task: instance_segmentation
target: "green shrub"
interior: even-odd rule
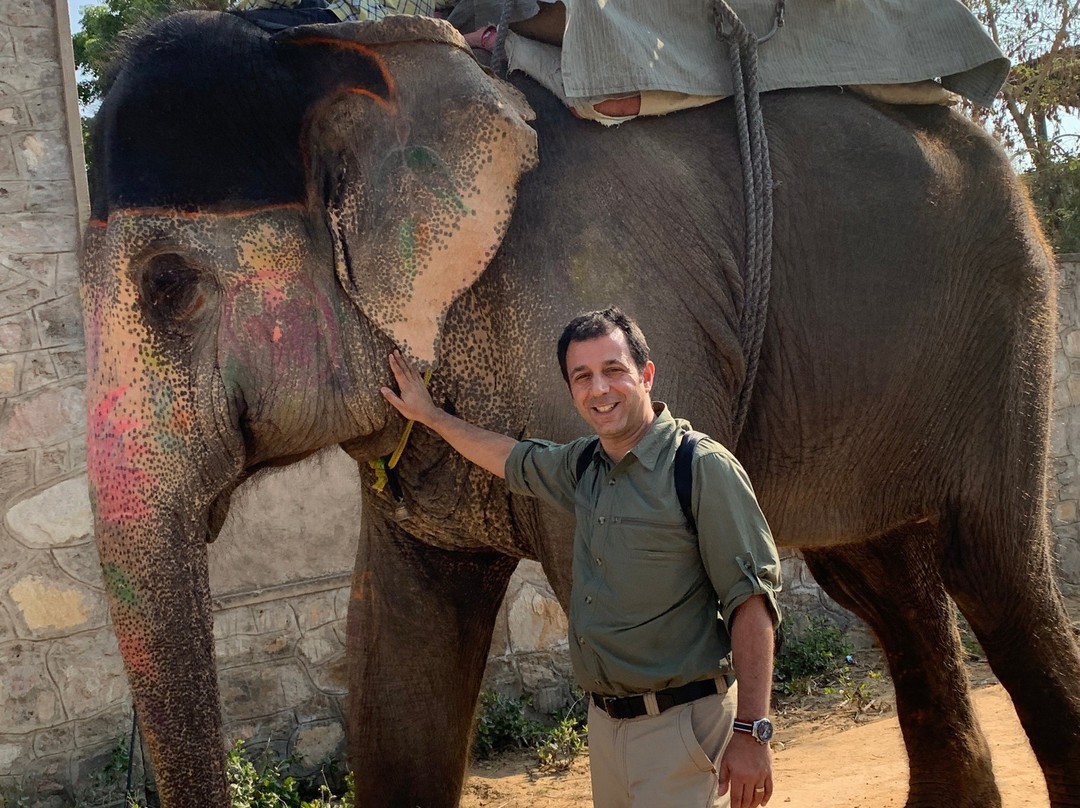
[[[486,760],[505,752],[529,748],[534,744],[544,729],[543,725],[529,718],[526,713],[530,700],[526,697],[506,697],[491,689],[485,689],[480,695],[473,744],[473,757],[479,760]]]
[[[579,688],[573,687],[574,702],[564,711],[551,717],[554,722],[552,726],[530,718],[528,712],[531,703],[528,697],[506,697],[491,689],[483,690],[479,701],[473,745],[474,759],[485,760],[506,752],[533,748],[543,768],[555,769],[566,768],[586,749],[586,718],[585,695]]]
[[[806,692],[810,680],[837,672],[842,669],[853,647],[847,640],[843,631],[836,625],[821,617],[810,617],[804,628],[797,632],[786,623],[782,624],[780,649],[775,661],[775,679],[782,684],[786,693]]]

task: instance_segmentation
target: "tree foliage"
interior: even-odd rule
[[[1080,135],[1075,131],[1080,124],[1068,114],[1080,111],[1080,0],[965,0],[1014,65],[992,111],[970,110],[976,119],[991,126],[1007,149],[1015,155],[1051,244],[1057,252],[1080,251]]]
[[[156,20],[180,10],[197,8],[221,10],[228,7],[230,0],[105,0],[104,4],[87,6],[82,12],[79,30],[73,36],[75,64],[82,74],[78,87],[80,103],[87,106],[99,100],[105,94],[111,74],[109,66],[124,49],[125,44]]]

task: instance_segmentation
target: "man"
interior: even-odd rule
[[[466,458],[507,481],[512,492],[538,497],[577,516],[570,614],[570,647],[576,680],[590,694],[589,739],[594,803],[598,808],[731,805],[735,808],[756,808],[769,802],[772,792],[769,710],[773,656],[773,632],[778,621],[779,559],[744,470],[718,442],[703,438],[694,452],[692,501],[696,533],[684,521],[675,487],[673,461],[682,436],[690,427],[650,398],[655,371],[645,339],[637,325],[616,307],[579,316],[566,327],[558,346],[560,366],[578,412],[598,436],[561,445],[530,439],[520,441],[473,426],[435,407],[418,372],[396,352],[389,359],[400,393],[382,387],[382,394],[405,416],[432,428]],[[730,673],[738,673],[738,687],[729,687]],[[585,465],[578,462],[586,450],[594,452]],[[724,621],[717,622],[717,600]]]

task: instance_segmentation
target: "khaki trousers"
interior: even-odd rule
[[[725,695],[716,694],[670,709],[656,716],[643,716],[631,719],[614,719],[590,702],[588,718],[588,737],[594,808],[728,808],[729,796],[718,797],[718,772],[721,755],[731,737],[736,707],[736,688],[734,684]]]

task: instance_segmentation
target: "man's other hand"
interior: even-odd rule
[[[730,790],[731,808],[756,808],[767,804],[773,793],[772,762],[772,753],[769,745],[760,743],[752,737],[743,733],[735,732],[722,757],[719,772],[719,792],[722,796]]]

